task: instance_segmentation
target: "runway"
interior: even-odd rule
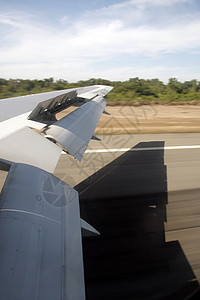
[[[98,237],[83,237],[83,249],[87,300],[109,299],[185,299],[192,294],[199,288],[200,274],[200,146],[200,133],[188,134],[147,134],[102,136],[102,142],[92,141],[89,145],[89,151],[85,155],[82,162],[78,162],[68,155],[62,155],[55,172],[58,177],[75,187],[80,192],[80,200],[81,216],[98,230],[102,234]],[[109,151],[109,149],[125,149],[120,151]]]

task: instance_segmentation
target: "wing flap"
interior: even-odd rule
[[[55,140],[59,144],[68,152],[80,161],[81,160],[90,140],[94,133],[94,131],[106,105],[106,100],[101,96],[97,96],[92,100],[83,105],[68,115],[47,128],[44,132],[48,138]]]

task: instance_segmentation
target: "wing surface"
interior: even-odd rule
[[[78,193],[71,187],[54,176],[40,169],[30,166],[22,164],[12,164],[3,189],[0,200],[0,287],[0,299],[13,300],[34,300],[77,299],[81,300],[85,299],[83,266],[82,255],[81,226]]]

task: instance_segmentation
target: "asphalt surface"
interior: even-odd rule
[[[89,149],[107,150],[109,152],[86,153],[81,164],[68,155],[62,155],[55,172],[56,175],[73,186],[79,191],[81,216],[98,230],[102,234],[99,236],[83,238],[83,248],[86,292],[87,300],[128,299],[186,299],[199,289],[200,273],[200,148],[183,148],[187,146],[200,145],[200,134],[156,134],[103,136],[101,142],[93,141],[89,144]],[[132,150],[112,152],[107,149],[124,149],[128,147]],[[168,149],[170,146],[179,146],[179,148]]]

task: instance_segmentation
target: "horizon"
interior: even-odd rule
[[[200,84],[200,80],[195,79],[195,78],[188,80],[182,81],[176,76],[170,78],[169,77],[167,82],[165,82],[158,78],[144,78],[136,77],[128,78],[124,80],[115,80],[104,78],[96,78],[80,79],[76,80],[78,81],[71,82],[64,78],[62,78],[56,79],[51,76],[47,78],[32,78],[34,79],[26,78],[8,78],[8,79],[0,77],[0,79],[9,81],[10,80],[22,80],[27,81],[25,80],[34,81],[43,81],[51,79],[53,79],[53,82],[51,83],[55,83],[60,81],[64,81],[68,84],[76,84],[82,81],[85,82],[85,81],[94,80],[103,80],[111,82],[128,82],[129,80],[138,78],[140,80],[149,81],[153,80],[157,80],[166,85],[169,83],[170,79],[174,79],[176,81],[180,83],[190,82],[191,81],[195,81],[199,84]]]

